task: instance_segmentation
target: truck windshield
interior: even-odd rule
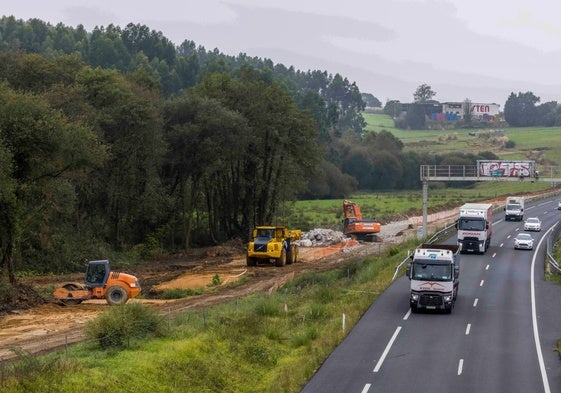
[[[413,267],[412,278],[420,280],[449,281],[452,279],[451,265],[435,264],[426,263],[422,262],[414,262]]]
[[[273,238],[274,230],[272,229],[258,229],[257,233],[257,237],[260,238],[271,239]]]
[[[485,229],[485,221],[481,219],[477,219],[461,218],[459,221],[458,225],[458,229],[463,230],[469,230],[484,231]]]
[[[520,210],[521,206],[518,204],[511,204],[507,205],[507,206],[506,210]]]

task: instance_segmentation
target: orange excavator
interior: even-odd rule
[[[363,241],[376,241],[378,237],[375,235],[381,231],[381,224],[374,219],[363,219],[359,206],[355,203],[348,200],[344,200],[343,203],[344,216],[343,227],[343,231],[345,235]]]

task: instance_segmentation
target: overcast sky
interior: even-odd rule
[[[469,99],[473,102],[501,104],[501,110],[510,93],[531,91],[543,101],[561,101],[561,0],[270,0],[23,0],[2,0],[1,14],[25,20],[37,18],[55,25],[59,22],[74,27],[81,23],[89,32],[96,26],[116,25],[124,27],[129,23],[142,24],[161,33],[177,45],[189,39],[209,50],[217,49],[228,55],[245,54],[272,60],[304,71],[318,69],[332,74],[339,73],[358,85],[361,92],[371,93],[384,103],[388,100],[412,101],[414,92],[419,85],[428,83],[437,94],[434,98],[442,102]]]

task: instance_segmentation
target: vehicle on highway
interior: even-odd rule
[[[535,217],[531,217],[526,220],[524,224],[524,230],[527,231],[537,231],[537,232],[541,231],[541,222],[539,218]]]
[[[559,200],[557,209],[560,210],[561,210],[561,200],[560,202]]]
[[[410,288],[410,307],[412,312],[416,312],[420,309],[431,310],[441,310],[449,314],[454,307],[457,296],[459,284],[460,262],[460,254],[458,245],[429,244],[421,244],[410,256],[411,262],[407,268],[407,275],[411,281]]]
[[[532,250],[533,248],[534,241],[533,237],[529,234],[525,233],[519,233],[514,239],[514,249],[523,249]]]

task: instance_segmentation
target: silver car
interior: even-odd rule
[[[533,237],[529,234],[525,233],[519,233],[514,239],[514,249],[523,249],[532,250],[534,241]]]
[[[541,231],[541,221],[536,217],[531,217],[526,220],[524,224],[524,230],[527,231]]]

